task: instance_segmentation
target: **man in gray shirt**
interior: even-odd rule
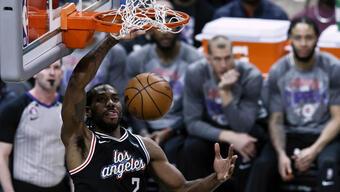
[[[251,175],[247,191],[255,192],[278,191],[274,187],[268,185],[274,183],[275,174],[279,173],[283,181],[289,181],[310,169],[315,162],[318,172],[318,184],[317,191],[325,191],[329,192],[338,191],[336,188],[338,171],[337,167],[339,158],[339,140],[338,136],[340,131],[340,83],[339,79],[340,69],[340,63],[336,58],[328,54],[315,51],[319,33],[317,26],[312,20],[306,17],[293,19],[288,34],[292,43],[293,53],[289,54],[281,59],[271,68],[268,81],[269,91],[269,99],[270,117],[269,128],[271,139],[271,145],[265,147],[261,156],[254,165]]]
[[[203,59],[189,66],[185,76],[184,107],[184,114],[189,136],[185,142],[184,153],[189,155],[182,157],[185,161],[186,167],[188,171],[184,170],[184,174],[186,178],[195,179],[210,173],[214,170],[208,165],[214,158],[213,154],[209,152],[212,147],[214,142],[221,142],[226,148],[228,144],[233,144],[235,149],[241,156],[241,161],[249,163],[242,164],[240,169],[245,169],[250,166],[249,161],[255,157],[257,138],[249,134],[255,131],[255,123],[259,107],[258,102],[260,97],[262,82],[261,72],[252,65],[248,63],[234,60],[232,54],[232,46],[230,41],[224,36],[216,36],[209,41],[207,59]],[[237,164],[235,171],[235,177],[238,177],[239,168]],[[241,190],[239,185],[235,185],[237,189],[232,191]],[[241,181],[243,179],[239,178],[235,180]]]

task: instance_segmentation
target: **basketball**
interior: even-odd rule
[[[172,90],[168,82],[163,78],[153,73],[142,73],[129,80],[126,88],[124,94],[124,100],[126,107],[130,113],[135,117],[139,119],[146,120],[155,120],[160,118],[167,113],[171,106],[173,98]]]

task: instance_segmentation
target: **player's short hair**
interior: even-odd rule
[[[319,37],[320,31],[317,25],[311,18],[304,16],[300,17],[298,17],[293,19],[291,22],[290,26],[288,30],[288,36],[289,38],[292,34],[292,31],[296,25],[300,23],[304,23],[312,27],[314,31],[316,36]]]
[[[88,92],[87,90],[86,97],[86,106],[90,106],[92,103],[93,98],[96,94],[96,90],[94,90],[98,87],[102,86],[106,86],[106,85],[111,87],[115,89],[116,90],[117,90],[114,86],[106,83],[99,83],[95,85],[90,88]]]

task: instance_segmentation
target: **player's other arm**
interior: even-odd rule
[[[88,129],[82,129],[80,128],[85,127],[83,123],[84,121],[85,110],[86,100],[86,96],[85,87],[94,77],[103,59],[112,46],[113,46],[118,42],[110,36],[106,36],[98,45],[79,61],[72,74],[67,87],[63,104],[62,113],[63,125],[61,133],[61,137],[63,142],[65,146],[67,146],[72,135],[76,133],[80,134],[84,134]]]
[[[164,153],[160,147],[154,142],[150,139],[143,139],[150,154],[151,171],[157,181],[163,186],[167,189],[171,191],[182,192],[203,192],[212,191],[220,185],[231,177],[235,165],[236,155],[233,155],[233,151],[232,146],[229,150],[228,157],[227,159],[223,159],[220,154],[220,148],[218,144],[215,144],[215,156],[214,165],[215,173],[212,174],[204,178],[191,181],[186,181],[184,177],[181,172],[169,163]]]

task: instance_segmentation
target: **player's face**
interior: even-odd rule
[[[153,30],[151,34],[151,35],[157,46],[159,48],[163,50],[171,49],[175,47],[177,40],[177,35],[172,33],[166,32],[161,32],[157,30]]]
[[[36,81],[36,86],[38,86],[47,91],[56,91],[58,87],[60,84],[63,74],[60,61],[57,61],[41,71],[34,76],[34,77]]]
[[[122,116],[122,105],[121,105],[117,91],[112,87],[108,85],[103,85],[95,88],[96,93],[94,97],[93,98],[91,106],[91,115],[94,122],[97,126],[97,128],[103,131],[103,132],[110,133],[118,126]]]
[[[223,48],[219,48],[213,45],[211,47],[211,52],[208,56],[208,60],[212,67],[215,73],[219,78],[225,73],[229,70],[234,68],[234,61],[232,53],[231,48],[227,46]]]
[[[306,62],[310,60],[313,57],[316,45],[317,45],[317,36],[314,31],[313,27],[305,23],[297,23],[293,29],[292,29],[290,37],[295,58],[296,58],[301,61]]]

